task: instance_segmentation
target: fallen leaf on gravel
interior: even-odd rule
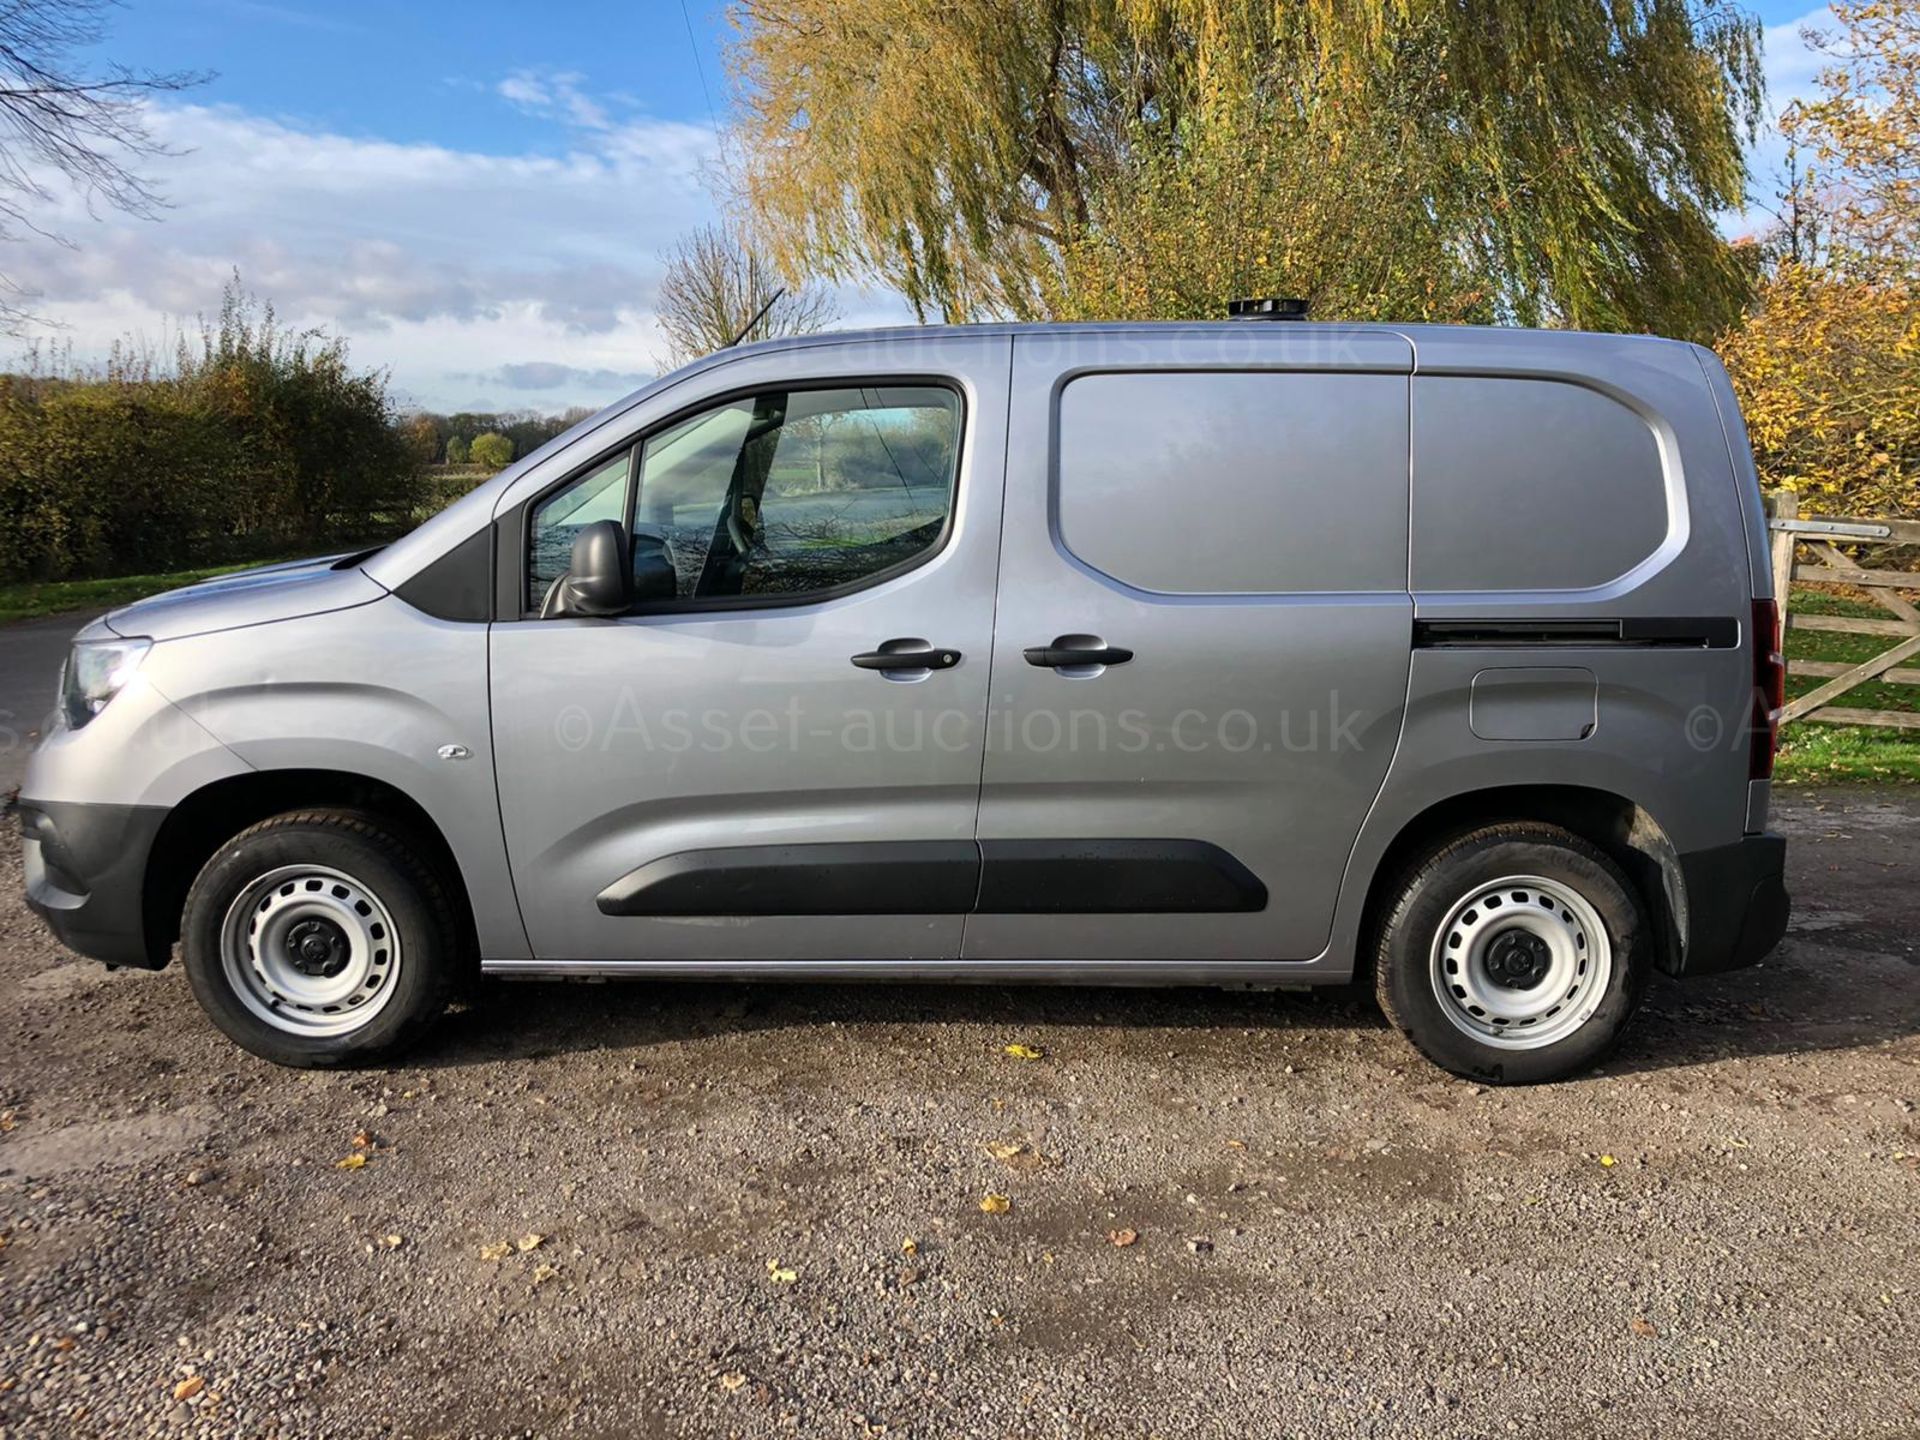
[[[1616,1158],[1610,1154],[1603,1154],[1598,1157],[1598,1162],[1602,1167],[1611,1168],[1617,1164]]]
[[[730,1393],[740,1390],[745,1384],[747,1377],[739,1372],[727,1372],[719,1377],[720,1388]]]
[[[0,1250],[4,1250],[8,1245],[10,1237],[8,1233],[0,1233]]]
[[[54,1350],[61,1352],[71,1351],[76,1345],[76,1341],[70,1336],[62,1336],[51,1342]]]
[[[980,1210],[989,1214],[998,1214],[1007,1212],[1010,1208],[1010,1199],[1004,1195],[989,1192],[979,1203]]]
[[[482,1260],[495,1261],[507,1258],[513,1251],[512,1241],[502,1241],[500,1242],[481,1246],[479,1253]]]
[[[204,1390],[205,1382],[203,1377],[196,1375],[182,1380],[173,1387],[172,1394],[175,1402],[188,1400]]]
[[[1036,1061],[1044,1058],[1045,1053],[1043,1049],[1022,1043],[1010,1043],[1004,1047],[1004,1053],[1013,1058],[1026,1061]]]
[[[1124,1248],[1131,1246],[1137,1242],[1139,1236],[1135,1230],[1129,1228],[1111,1230],[1107,1232],[1107,1237],[1114,1246]]]
[[[546,1237],[544,1235],[531,1232],[522,1235],[516,1243],[519,1251],[525,1253],[532,1251],[542,1244]]]
[[[17,1112],[11,1108],[6,1110],[0,1110],[0,1133],[11,1132],[17,1128],[18,1120]]]
[[[918,1242],[914,1239],[909,1237],[902,1241],[902,1253],[910,1257],[917,1255],[919,1250]]]
[[[770,1280],[777,1284],[791,1284],[797,1282],[797,1273],[794,1269],[782,1267],[777,1260],[769,1260],[767,1264],[767,1269]]]
[[[336,1162],[336,1167],[345,1170],[356,1170],[365,1167],[368,1162],[366,1154],[356,1152],[347,1156]]]
[[[1244,1151],[1248,1149],[1248,1145],[1244,1140],[1231,1138],[1224,1142],[1230,1148]]]
[[[376,1147],[376,1142],[373,1136],[368,1132],[363,1130],[355,1134],[352,1140],[353,1146],[358,1149],[369,1150]]]
[[[1630,1322],[1630,1330],[1636,1336],[1645,1338],[1657,1336],[1658,1332],[1656,1327],[1645,1318],[1636,1316]]]
[[[550,1264],[542,1263],[535,1268],[532,1278],[533,1285],[538,1286],[557,1277],[558,1273],[557,1268]]]
[[[403,1243],[403,1237],[398,1234],[388,1234],[381,1238],[380,1244],[389,1249],[398,1249]]]

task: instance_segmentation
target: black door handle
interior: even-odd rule
[[[1062,668],[1117,665],[1127,663],[1133,658],[1134,652],[1127,648],[1111,646],[1085,647],[1054,645],[1030,647],[1023,652],[1027,663],[1038,668]]]
[[[858,654],[851,657],[853,665],[859,668],[878,671],[933,670],[951,668],[961,660],[961,654],[954,650],[926,648],[907,650],[881,650]]]

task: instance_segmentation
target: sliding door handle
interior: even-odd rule
[[[1051,645],[1030,647],[1023,652],[1027,663],[1035,667],[1060,669],[1118,665],[1131,661],[1135,652],[1126,648],[1102,644],[1092,645],[1062,643],[1071,637],[1065,637]]]

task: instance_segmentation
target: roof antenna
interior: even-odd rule
[[[1288,297],[1231,298],[1227,307],[1229,319],[1239,320],[1284,321],[1302,321],[1308,317],[1309,305],[1305,299]]]
[[[785,293],[785,286],[776,288],[772,295],[748,323],[724,348],[735,348],[753,331]]]

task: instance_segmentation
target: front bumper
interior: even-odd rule
[[[27,902],[67,948],[110,964],[160,969],[168,962],[168,947],[151,943],[143,909],[144,881],[155,839],[169,811],[163,807],[35,801],[22,799],[17,806],[21,828]]]
[[[1710,974],[1751,966],[1771,952],[1785,933],[1790,912],[1790,898],[1784,884],[1785,839],[1777,834],[1748,836],[1730,845],[1679,855],[1687,905],[1678,975]]]

